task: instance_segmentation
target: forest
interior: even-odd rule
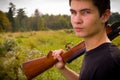
[[[27,16],[25,12],[24,8],[22,8],[16,9],[15,5],[16,6],[14,3],[10,2],[9,5],[9,7],[8,12],[6,12],[0,11],[0,32],[19,32],[34,31],[50,30],[68,29],[72,29],[72,27],[70,21],[70,15],[60,15],[62,14],[56,15],[42,14],[42,12],[41,12],[37,9],[33,12],[34,14],[30,16]],[[110,20],[109,18],[109,23],[112,24],[113,22],[120,21],[120,14],[117,12],[113,12],[111,15]]]
[[[1,11],[0,12],[0,32],[19,32],[32,31],[47,30],[52,30],[50,29],[54,30],[63,29],[68,29],[72,28],[71,24],[70,23],[70,16],[68,15],[53,15],[43,14],[37,9],[33,12],[34,14],[32,16],[28,17],[25,13],[24,8],[16,9],[14,4],[12,3],[10,3],[9,6],[10,6],[8,12],[5,12],[5,13]]]

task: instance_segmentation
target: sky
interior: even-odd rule
[[[30,16],[34,14],[35,9],[38,9],[41,13],[46,14],[55,14],[53,15],[62,14],[66,14],[70,15],[70,13],[69,8],[70,10],[69,4],[69,0],[0,0],[0,10],[2,10],[4,12],[8,12],[9,4],[9,2],[11,2],[16,5],[16,9],[23,8],[24,8],[26,15]],[[111,11],[114,12],[119,12],[120,14],[120,6],[119,2],[120,4],[120,0],[111,0]]]

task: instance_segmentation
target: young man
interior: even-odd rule
[[[80,74],[78,74],[73,71],[66,66],[65,65],[60,55],[61,54],[65,52],[62,50],[57,50],[53,51],[53,55],[56,60],[57,58],[59,62],[56,65],[56,66],[59,70],[66,78],[68,80],[120,80],[120,49],[119,49],[113,44],[111,42],[108,38],[107,36],[105,27],[110,16],[110,1],[108,0],[69,0],[71,8],[70,10],[71,12],[71,22],[76,35],[79,37],[80,37],[84,38],[86,49],[86,50],[82,66]]]

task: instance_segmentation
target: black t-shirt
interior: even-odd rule
[[[85,54],[84,58],[83,63],[80,74],[80,79],[78,80],[120,80],[120,49],[115,46],[114,44],[110,43],[105,43],[101,45],[100,46],[85,53]]]

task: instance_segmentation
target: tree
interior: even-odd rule
[[[34,24],[33,28],[35,31],[39,30],[40,26],[40,13],[38,9],[36,9],[34,13],[34,23],[32,24]]]
[[[57,30],[60,29],[68,29],[72,28],[70,24],[70,16],[64,15],[55,15],[57,16],[53,15],[48,16],[50,15],[46,15],[47,18],[45,18],[46,24],[49,29]]]
[[[112,23],[120,21],[120,14],[117,12],[113,13],[112,13],[110,17],[109,22],[109,23],[113,24]]]
[[[14,33],[16,31],[15,28],[16,30],[15,25],[14,17],[15,13],[15,5],[11,2],[8,4],[10,5],[9,10],[7,14],[7,16],[10,22],[11,22],[12,30]]]
[[[25,31],[26,29],[26,23],[27,17],[25,13],[24,8],[21,8],[17,10],[16,23],[19,30],[17,31]]]
[[[44,19],[42,17],[42,13],[38,11],[40,10],[36,9],[32,18],[32,23],[31,21],[32,25],[31,23],[32,30],[36,31],[41,30],[45,30],[46,28],[44,24]]]
[[[5,31],[10,31],[11,25],[10,27],[10,23],[8,19],[5,14],[5,12],[4,14],[1,10],[0,12],[0,32]]]

